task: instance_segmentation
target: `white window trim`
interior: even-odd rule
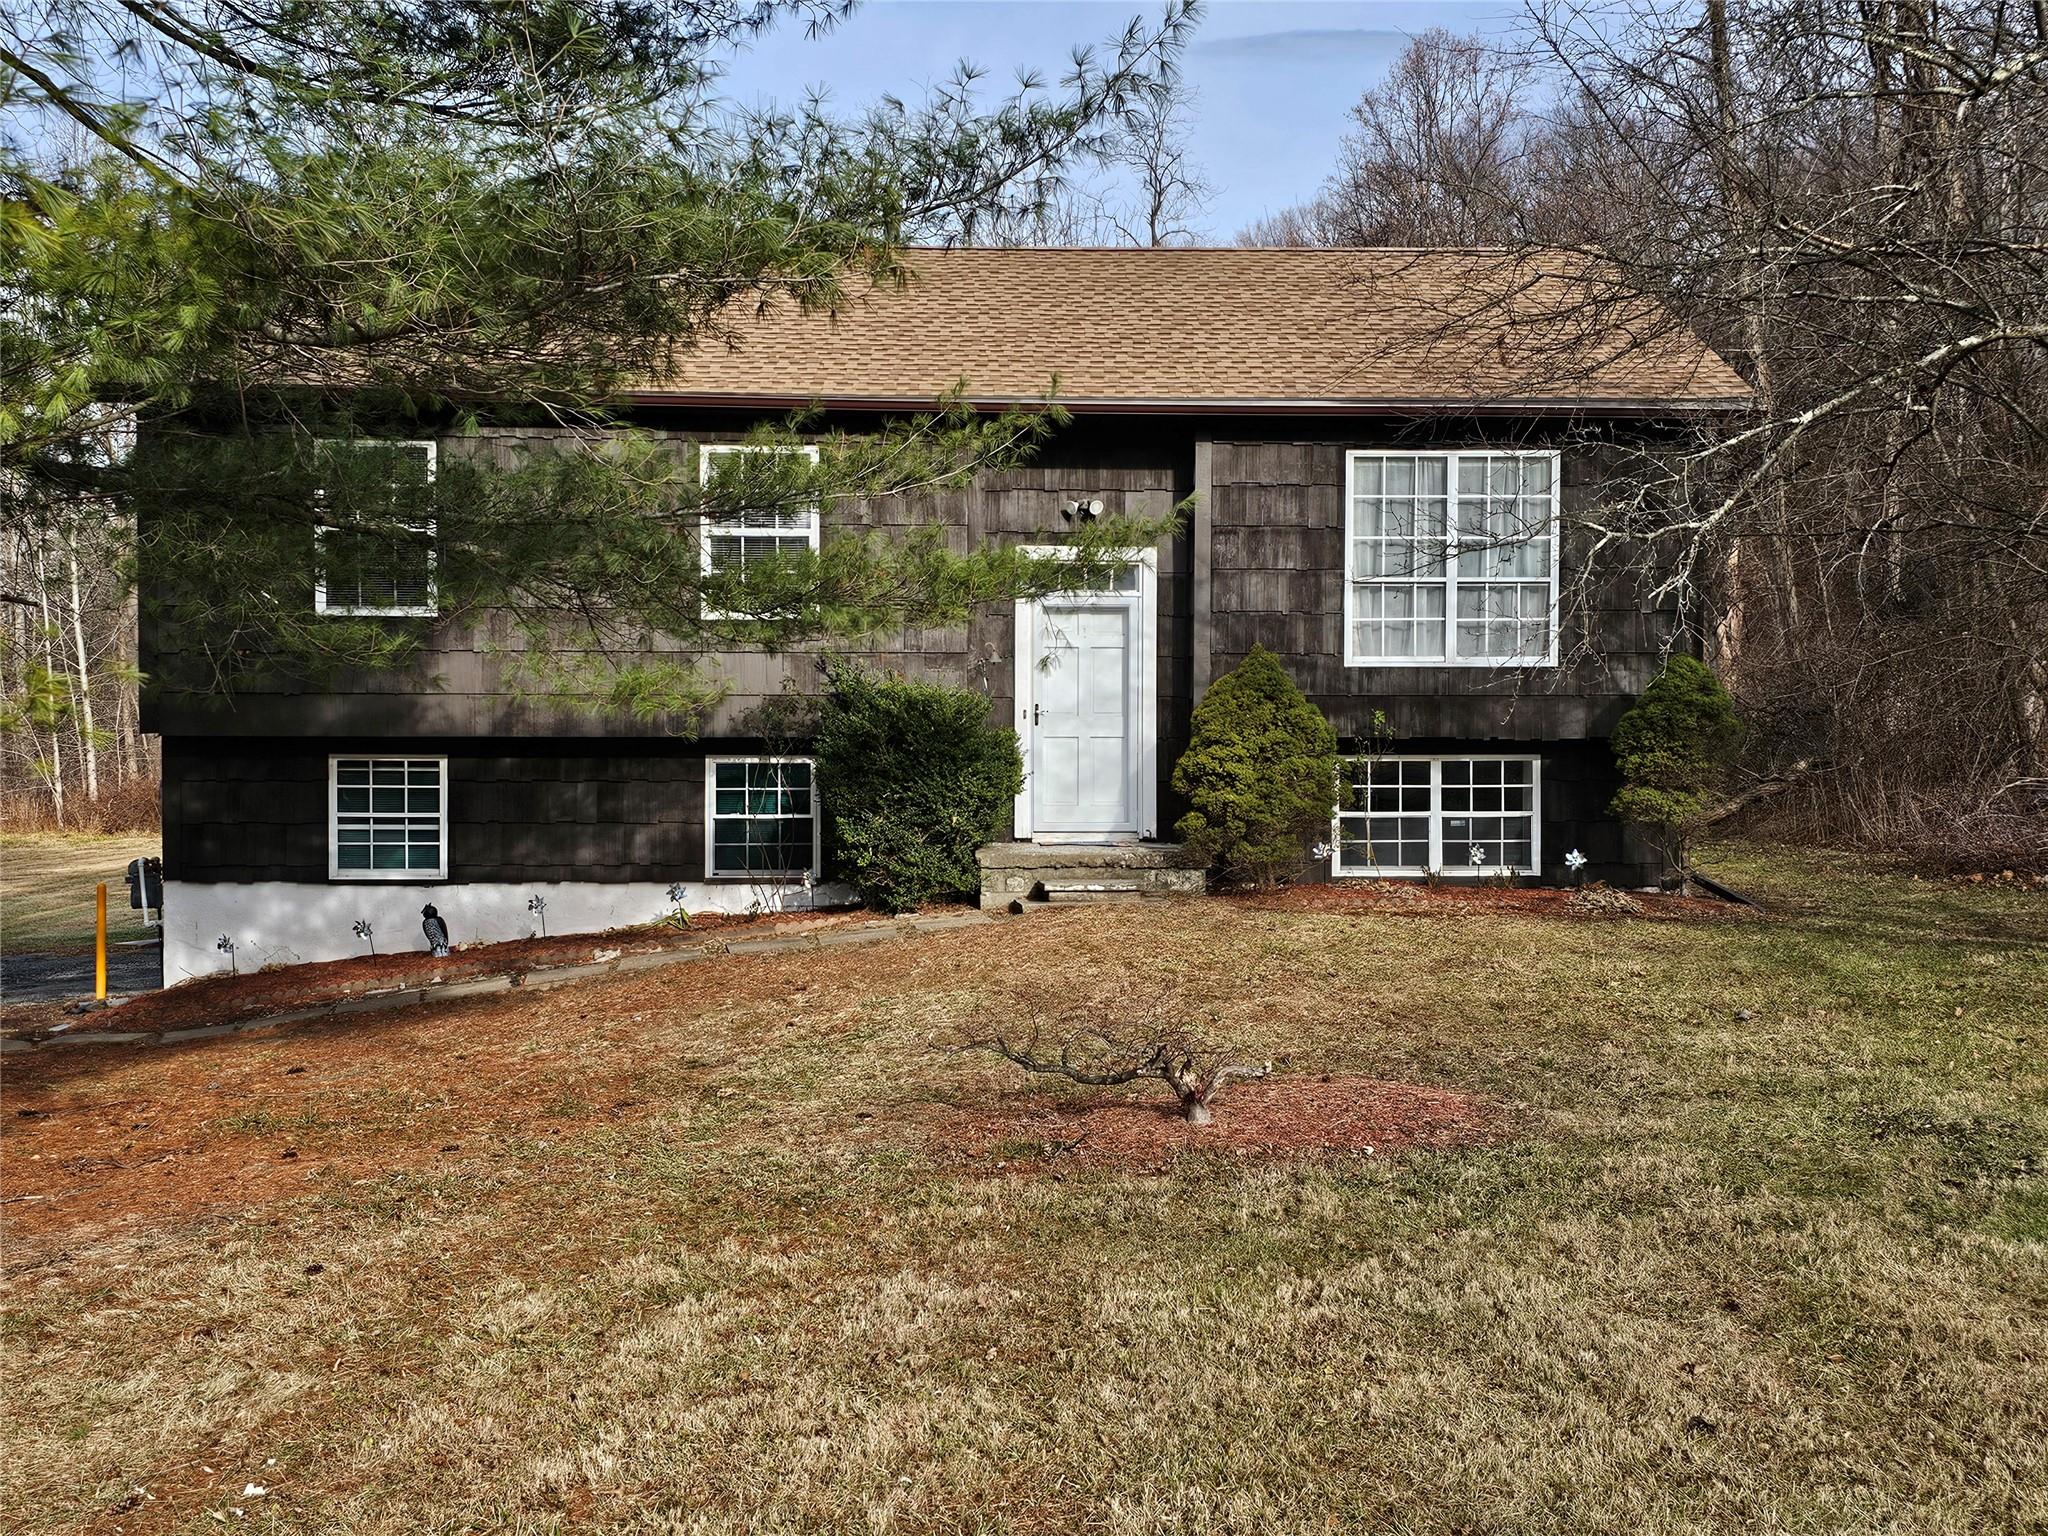
[[[815,757],[801,755],[725,755],[705,758],[704,878],[708,881],[769,885],[800,882],[807,877],[814,881],[822,878],[822,814]],[[811,805],[812,843],[811,862],[808,870],[723,873],[716,870],[715,828],[717,820],[750,819],[746,817],[719,817],[716,808],[716,767],[721,764],[782,764],[803,763],[811,768]]]
[[[410,531],[426,536],[426,584],[429,601],[423,605],[381,607],[329,604],[321,550],[330,532],[339,531],[316,521],[314,529],[315,551],[314,610],[318,615],[348,617],[439,617],[437,577],[436,522],[430,518],[405,524]],[[359,448],[365,446],[388,447],[419,447],[425,449],[428,481],[435,479],[438,466],[438,447],[434,440],[371,439],[350,441],[324,440],[329,446]]]
[[[699,448],[700,486],[708,486],[713,456],[740,453],[803,453],[814,465],[820,459],[817,445],[796,445],[729,443],[700,443]],[[713,530],[719,526],[719,520],[704,517],[699,525],[700,573],[707,576],[714,574],[711,538]],[[815,552],[821,547],[822,510],[814,504],[808,511],[807,534],[808,548]],[[736,619],[746,617],[712,609],[707,606],[700,615],[707,620]]]
[[[1543,763],[1540,756],[1529,754],[1377,754],[1368,759],[1374,762],[1426,762],[1430,763],[1429,858],[1428,869],[1386,868],[1375,865],[1346,865],[1343,861],[1345,811],[1342,798],[1349,785],[1348,777],[1341,783],[1338,813],[1332,819],[1331,845],[1332,877],[1415,879],[1434,871],[1441,878],[1486,878],[1507,875],[1540,876],[1543,867],[1542,832]],[[1454,865],[1446,868],[1443,859],[1442,767],[1445,762],[1525,762],[1531,764],[1531,861],[1528,867]],[[1346,759],[1347,764],[1364,760],[1355,756]],[[1352,811],[1352,817],[1367,815],[1365,811]]]
[[[448,877],[449,829],[452,813],[448,757],[429,753],[396,753],[367,750],[329,755],[327,840],[329,851],[329,879],[336,882],[445,881]],[[339,865],[339,845],[338,767],[342,761],[395,762],[436,762],[440,770],[440,799],[438,857],[437,867],[430,871],[412,869],[378,870],[341,869]]]
[[[1158,837],[1158,675],[1157,644],[1159,589],[1157,550],[1130,550],[1123,556],[1140,569],[1137,593],[1083,592],[1060,594],[1050,599],[1018,599],[1014,605],[1013,668],[1015,727],[1024,766],[1024,783],[1013,805],[1013,835],[1018,839],[1046,843],[1095,844],[1144,840]],[[1136,607],[1137,674],[1130,697],[1136,735],[1134,804],[1137,823],[1136,833],[1040,833],[1034,829],[1032,768],[1033,756],[1034,651],[1040,608],[1046,602],[1124,604]],[[1025,546],[1022,552],[1033,558],[1073,559],[1076,552],[1070,545]]]
[[[1347,452],[1344,489],[1344,540],[1341,564],[1343,583],[1343,654],[1346,668],[1461,668],[1516,669],[1557,667],[1559,655],[1559,573],[1562,557],[1560,515],[1562,498],[1561,455],[1555,450],[1476,446],[1461,450],[1394,450],[1359,449]],[[1548,458],[1552,463],[1548,619],[1549,647],[1544,657],[1456,657],[1458,460],[1465,455],[1495,457]],[[1446,501],[1445,654],[1443,658],[1368,657],[1354,653],[1356,593],[1353,565],[1356,537],[1356,467],[1362,459],[1412,459],[1441,458],[1447,460]]]

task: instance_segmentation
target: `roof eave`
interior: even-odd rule
[[[1099,414],[1400,416],[1437,415],[1471,416],[1554,415],[1621,417],[1660,417],[1739,412],[1752,408],[1754,396],[1747,394],[1709,397],[1550,397],[1463,399],[1427,398],[1360,398],[1356,399],[1081,397],[1056,399],[1069,412]],[[736,409],[822,409],[895,412],[934,410],[933,397],[862,395],[810,395],[642,390],[625,393],[622,402],[630,405]],[[1044,404],[1036,400],[971,397],[962,402],[978,411],[996,411]]]

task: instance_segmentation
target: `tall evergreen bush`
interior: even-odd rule
[[[1617,725],[1610,742],[1624,783],[1609,805],[1613,814],[1642,828],[1683,881],[1689,872],[1690,843],[1702,817],[1721,801],[1743,730],[1725,687],[1706,664],[1690,656],[1674,656]]]
[[[1268,886],[1300,869],[1307,843],[1329,833],[1337,802],[1337,743],[1332,727],[1272,655],[1257,645],[1236,668],[1214,682],[1193,712],[1191,742],[1174,771],[1172,786],[1192,803],[1176,828],[1192,855],[1213,866],[1226,881]]]

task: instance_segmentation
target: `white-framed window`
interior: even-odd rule
[[[1339,806],[1333,829],[1333,874],[1342,876],[1417,875],[1436,870],[1445,875],[1537,874],[1541,867],[1540,760],[1534,757],[1494,756],[1465,757],[1377,756],[1347,759],[1342,766]]]
[[[326,519],[324,506],[316,506],[314,607],[318,614],[355,617],[431,617],[437,615],[435,524],[432,518],[401,519],[396,526],[352,527]],[[326,443],[328,449],[377,448],[421,459],[429,482],[435,477],[438,447],[432,440],[361,440],[350,443]]]
[[[743,570],[751,560],[819,548],[821,520],[816,504],[800,507],[768,507],[723,518],[706,518],[702,526],[701,549],[702,570],[706,575]],[[709,485],[718,459],[735,455],[800,453],[816,464],[818,448],[749,444],[700,444],[700,484]]]
[[[1347,455],[1346,518],[1345,659],[1350,666],[1458,666],[1555,665],[1557,650],[1557,497],[1560,456],[1554,451],[1510,452],[1478,450],[1435,453],[1360,451]]]
[[[815,790],[813,759],[794,757],[720,757],[707,760],[706,873],[711,878],[794,880],[821,875],[821,823]]]
[[[341,880],[427,880],[447,877],[447,759],[441,756],[330,756],[330,878]]]

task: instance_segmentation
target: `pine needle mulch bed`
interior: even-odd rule
[[[823,928],[854,920],[865,914],[793,911],[757,914],[698,914],[687,928],[657,925],[593,934],[585,933],[456,946],[447,958],[420,951],[361,955],[346,959],[206,977],[132,998],[112,1009],[81,1011],[64,1002],[26,1003],[0,1008],[0,1036],[36,1039],[64,1029],[156,1033],[235,1022],[390,991],[589,962],[595,959],[688,949],[716,940],[768,935],[779,930]]]
[[[2039,1392],[2048,1301],[2048,1085],[2038,999],[2048,991],[2048,906],[2031,896],[1901,880],[1854,861],[1727,849],[1726,878],[1769,899],[1768,920],[1701,923],[1502,912],[1289,911],[1227,901],[1074,910],[870,947],[759,955],[180,1046],[39,1053],[9,1060],[1,1108],[8,1287],[0,1375],[10,1410],[0,1495],[10,1532],[772,1531],[1613,1533],[2026,1531],[2048,1524],[2048,1404]],[[1292,1058],[1292,1074],[1224,1096],[1210,1142],[1132,1096],[1039,1086],[954,1042],[995,1020],[1117,1015],[1176,995],[1214,1009],[1253,1054]]]
[[[1624,891],[1596,885],[1580,889],[1534,886],[1508,886],[1458,879],[1433,886],[1419,881],[1348,878],[1321,883],[1286,886],[1271,891],[1235,893],[1226,899],[1258,910],[1334,914],[1388,914],[1435,918],[1479,912],[1574,919],[1626,916],[1671,921],[1704,922],[1754,920],[1758,911],[1709,897],[1645,891]]]

